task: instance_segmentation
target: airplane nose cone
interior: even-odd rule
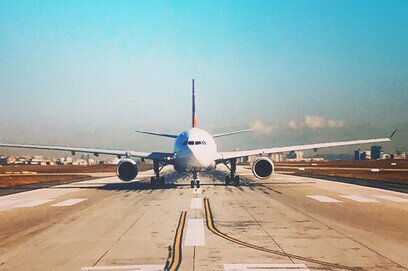
[[[195,165],[201,167],[207,167],[211,165],[212,161],[212,157],[209,156],[208,152],[205,152],[199,149],[194,148],[190,148],[190,149],[192,156]]]

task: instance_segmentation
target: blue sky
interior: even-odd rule
[[[387,135],[396,127],[401,129],[394,143],[387,145],[390,150],[408,147],[408,1],[352,1],[0,1],[0,141],[25,142],[149,150],[171,149],[172,141],[135,135],[133,129],[146,129],[176,133],[190,126],[191,78],[197,81],[199,126],[213,132],[250,127],[257,128],[254,134],[237,136],[231,141],[223,139],[219,141],[221,149],[246,148],[338,140]]]

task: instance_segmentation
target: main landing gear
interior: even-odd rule
[[[226,163],[225,165],[230,169],[230,174],[226,176],[225,177],[225,184],[228,185],[232,182],[237,186],[240,184],[240,179],[238,175],[236,175],[236,159],[231,159],[230,161],[230,165],[229,167]]]
[[[160,168],[160,162],[155,160],[153,161],[155,177],[151,177],[150,181],[151,185],[155,186],[155,185],[159,184],[160,185],[164,185],[165,183],[165,178],[162,176],[160,176],[160,172],[165,165],[162,165]]]
[[[198,178],[198,174],[197,172],[193,172],[193,180],[191,180],[191,188],[200,188],[200,180]]]

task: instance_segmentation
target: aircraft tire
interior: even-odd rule
[[[237,174],[234,178],[234,185],[238,186],[240,183],[240,179],[238,175]]]
[[[230,178],[227,174],[227,176],[225,176],[225,184],[228,185],[230,184]]]

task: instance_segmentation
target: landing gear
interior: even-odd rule
[[[165,177],[161,176],[160,175],[160,171],[164,166],[163,164],[160,168],[160,164],[159,161],[155,161],[154,159],[153,163],[154,165],[154,169],[155,177],[151,177],[150,182],[152,186],[160,185],[164,185],[165,183]]]
[[[226,165],[230,170],[230,174],[226,176],[225,177],[225,184],[228,185],[232,182],[237,186],[240,184],[240,179],[238,175],[236,175],[236,159],[231,159],[230,162],[230,166],[228,167],[227,163]]]
[[[198,178],[198,174],[197,172],[193,172],[193,180],[191,180],[191,188],[200,188],[200,180]]]
[[[239,175],[234,175],[236,176],[231,175],[227,175],[226,177],[225,175],[225,181],[226,185],[232,184],[231,183],[231,182],[235,183],[233,184],[237,186],[240,184],[240,179]]]

